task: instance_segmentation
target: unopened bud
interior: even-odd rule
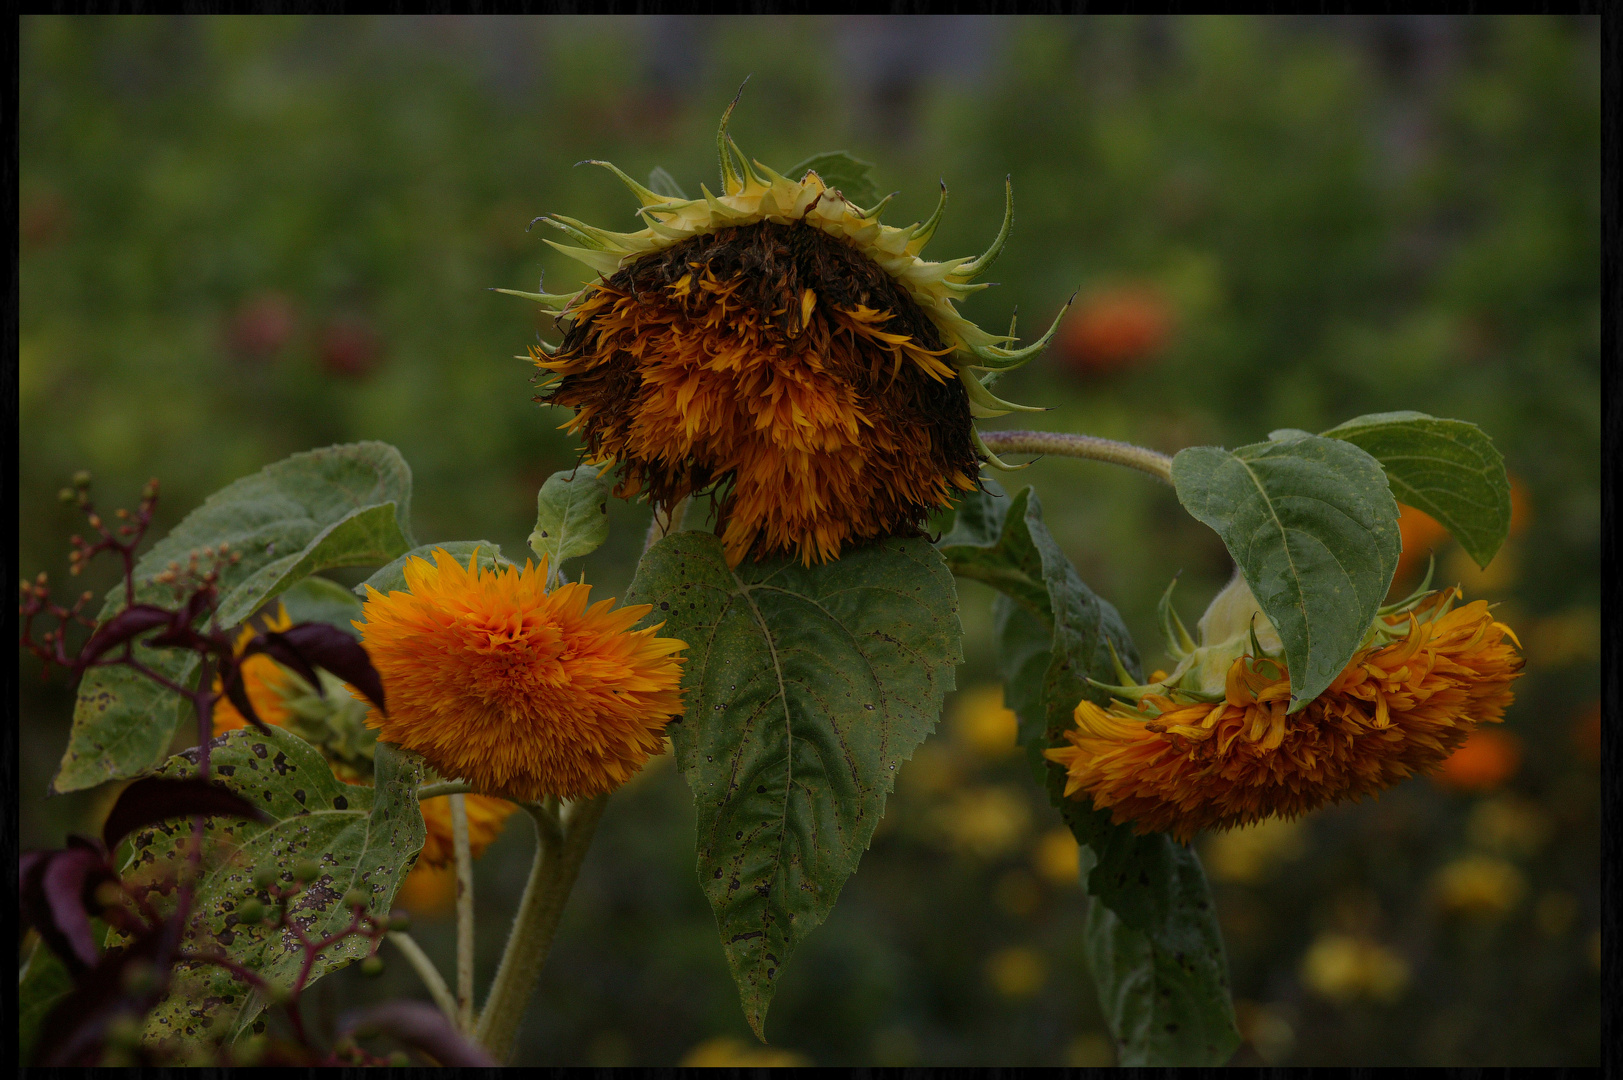
[[[256,925],[263,921],[266,911],[265,907],[258,899],[250,897],[239,905],[237,912],[240,923],[247,925]]]
[[[158,971],[151,962],[141,959],[131,960],[126,966],[122,974],[122,984],[126,992],[134,996],[142,996],[153,992],[158,987]]]
[[[72,482],[74,487],[81,489],[87,488],[91,484],[92,478],[90,473],[85,470],[80,470],[73,475]]]
[[[347,908],[365,907],[368,902],[368,896],[363,890],[356,888],[351,888],[344,893],[340,901]]]
[[[295,863],[291,870],[295,880],[306,882],[314,880],[321,876],[321,869],[318,863],[309,859],[304,859]]]
[[[71,504],[75,502],[77,498],[77,494],[72,488],[64,487],[59,490],[58,497],[61,502],[65,504]]]
[[[411,924],[410,916],[405,911],[394,911],[389,914],[387,925],[389,930],[399,932],[404,932],[408,930]]]
[[[102,527],[102,520],[98,514],[90,514],[87,519],[89,524],[92,528],[99,529]]]
[[[362,974],[371,977],[381,975],[384,970],[384,963],[381,958],[374,954],[367,957],[363,960],[360,966]]]
[[[276,869],[272,867],[261,867],[255,870],[252,879],[254,886],[259,889],[268,889],[276,883],[279,875]]]
[[[104,908],[118,905],[123,897],[123,891],[116,882],[107,881],[98,885],[94,893],[94,898],[97,904]]]

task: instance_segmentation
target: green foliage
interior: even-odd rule
[[[699,879],[714,911],[746,1017],[759,1036],[783,965],[795,947],[824,920],[873,835],[898,768],[932,729],[961,658],[955,589],[942,558],[922,539],[892,539],[848,552],[840,560],[811,568],[785,558],[728,568],[719,540],[685,531],[662,539],[643,558],[626,602],[655,605],[646,622],[664,622],[662,634],[687,641],[683,717],[670,728],[679,766],[695,793]]]
[[[1308,435],[1246,446],[1230,451],[1210,446],[1181,450],[1173,460],[1172,477],[1180,501],[1192,515],[1218,532],[1259,604],[1281,635],[1292,685],[1292,713],[1306,706],[1336,678],[1360,645],[1393,579],[1400,550],[1396,505],[1379,462],[1352,443]]]
[[[409,468],[393,446],[367,441],[292,455],[215,493],[140,559],[135,569],[136,602],[173,603],[173,589],[153,580],[174,561],[185,567],[191,554],[226,542],[241,561],[221,568],[219,624],[231,627],[302,578],[323,569],[381,564],[411,547],[408,530],[411,479]],[[135,776],[160,761],[182,717],[183,699],[125,667],[92,668],[81,682],[69,742],[52,787],[57,792],[76,791],[108,780]],[[195,653],[137,648],[136,656],[158,673],[183,686],[196,680]],[[97,621],[103,621],[124,608],[123,585],[111,589]]]
[[[785,171],[784,175],[798,181],[809,171],[815,171],[827,187],[839,190],[852,204],[865,208],[873,206],[879,199],[878,187],[871,174],[874,167],[872,163],[859,159],[845,151],[835,151],[813,155]]]
[[[1017,714],[1019,738],[1043,776],[1051,799],[1085,850],[1083,877],[1090,899],[1088,954],[1091,971],[1123,1065],[1223,1064],[1238,1045],[1222,941],[1198,856],[1164,835],[1135,836],[1127,825],[1111,825],[1108,813],[1064,796],[1064,770],[1040,757],[1043,749],[1063,745],[1076,703],[1086,698],[1105,705],[1109,701],[1085,680],[1114,681],[1113,653],[1138,678],[1138,655],[1116,609],[1089,591],[1043,524],[1040,502],[1029,486],[1009,499],[995,488],[965,497],[959,508],[956,528],[940,542],[950,566],[1005,590],[994,606],[1006,703]],[[1035,581],[1046,587],[1040,609],[1028,605]]]
[[[588,554],[601,546],[608,536],[608,502],[613,484],[612,474],[602,472],[596,466],[582,464],[571,470],[556,472],[545,482],[538,493],[536,524],[528,539],[529,545],[538,557],[548,560],[549,576],[556,578],[563,560]]]
[[[403,569],[408,561],[418,557],[434,564],[436,559],[435,552],[441,550],[465,567],[477,552],[479,568],[487,570],[511,564],[502,557],[499,545],[488,541],[452,541],[419,546],[403,554],[378,570],[352,591],[364,599],[368,594],[367,589],[374,589],[385,595],[398,591],[408,591]]]
[[[1486,568],[1509,534],[1512,507],[1509,482],[1502,456],[1482,429],[1465,421],[1435,418],[1413,410],[1366,415],[1350,420],[1321,434],[1355,444],[1379,461],[1397,500],[1426,512],[1449,530],[1478,565]]]
[[[314,576],[299,582],[282,595],[280,602],[292,622],[324,622],[338,627],[354,635],[359,636],[352,623],[361,617],[362,605],[351,591],[328,579]]]
[[[249,899],[274,907],[268,892],[253,880],[258,871],[272,870],[280,887],[291,886],[299,863],[312,862],[319,872],[288,904],[289,915],[312,941],[348,927],[352,913],[341,901],[350,888],[366,893],[368,913],[386,920],[400,881],[420,850],[426,834],[415,794],[424,772],[420,757],[382,742],[374,748],[375,788],[347,784],[337,779],[320,753],[288,731],[243,729],[218,738],[211,752],[214,779],[259,805],[272,819],[267,825],[223,817],[206,819],[202,876],[197,891],[187,950],[220,952],[280,989],[292,989],[305,956],[291,931],[241,921],[235,912]],[[223,969],[210,965],[181,965],[171,991],[146,1019],[148,1038],[243,1031],[266,1003]],[[189,819],[175,819],[135,834],[124,872],[128,880],[147,885],[147,901],[162,914],[172,909],[174,893],[157,885],[184,875],[193,830]],[[320,953],[309,973],[312,981],[365,955],[369,943],[357,934]],[[195,748],[169,759],[156,773],[161,776],[186,779],[198,773]]]
[[[55,1005],[72,990],[72,980],[61,960],[41,942],[37,941],[19,975],[18,992],[18,1064],[25,1064],[31,1060],[35,1043],[42,1023]]]

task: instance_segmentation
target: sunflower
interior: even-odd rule
[[[1048,344],[1054,328],[1027,349],[1012,349],[1013,335],[991,335],[957,313],[954,302],[988,285],[971,283],[999,255],[1012,222],[1012,190],[1007,188],[1003,227],[984,255],[932,263],[919,257],[943,216],[946,188],[931,218],[903,229],[880,224],[884,203],[862,210],[811,170],[794,180],[744,156],[727,131],[730,105],[718,131],[722,193],[693,200],[658,195],[603,161],[639,199],[644,230],[612,233],[557,214],[544,219],[580,245],[549,244],[597,271],[600,279],[571,294],[518,293],[558,313],[565,334],[560,346],[531,349],[533,362],[550,381],[538,401],[576,410],[564,427],[584,440],[590,462],[618,465],[620,497],[640,495],[666,511],[691,494],[708,491],[728,561],[790,552],[807,564],[835,559],[846,546],[890,535],[916,535],[930,512],[978,485],[980,459],[1005,468],[985,446],[971,420],[1025,408],[992,395],[988,376],[1020,366]]]
[[[369,711],[367,722],[385,740],[419,752],[444,777],[465,779],[481,791],[529,803],[547,796],[582,798],[604,793],[624,783],[662,748],[666,720],[681,713],[679,641],[655,636],[658,627],[630,631],[652,605],[613,608],[613,599],[588,606],[590,587],[576,583],[545,591],[547,563],[482,570],[473,555],[465,568],[441,548],[432,562],[412,557],[403,568],[408,591],[383,594],[369,587],[363,620],[355,623],[389,696],[388,716]]]
[[[1362,647],[1325,691],[1298,712],[1287,716],[1291,686],[1272,627],[1244,630],[1213,645],[1183,651],[1179,668],[1147,685],[1108,688],[1118,697],[1107,710],[1085,700],[1074,710],[1075,727],[1063,733],[1069,745],[1044,752],[1067,770],[1065,795],[1110,808],[1116,824],[1131,822],[1136,832],[1166,831],[1185,843],[1200,829],[1242,826],[1273,816],[1290,818],[1324,805],[1377,792],[1412,775],[1434,771],[1480,724],[1499,722],[1512,698],[1510,686],[1522,666],[1512,631],[1494,619],[1484,600],[1454,607],[1460,590],[1451,588],[1420,594],[1378,615]],[[1238,578],[1219,598],[1225,630],[1267,621]]]

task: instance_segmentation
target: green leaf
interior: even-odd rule
[[[1475,425],[1465,421],[1437,418],[1413,411],[1366,414],[1322,433],[1324,437],[1344,440],[1360,447],[1382,464],[1395,499],[1427,513],[1449,530],[1478,565],[1486,567],[1508,536],[1512,511],[1509,481],[1502,457],[1488,436]]]
[[[281,596],[281,602],[288,616],[294,623],[307,622],[321,622],[338,627],[354,635],[359,636],[352,623],[361,618],[362,606],[351,590],[331,580],[320,577],[309,577],[294,586]]]
[[[1220,931],[1212,912],[1209,890],[1197,856],[1189,849],[1169,844],[1171,859],[1162,879],[1165,914],[1154,920],[1149,930],[1134,929],[1098,897],[1089,896],[1085,946],[1106,1020],[1117,1039],[1119,1067],[1224,1065],[1240,1043],[1228,997],[1226,965]],[[1093,855],[1084,848],[1081,874],[1087,880]]]
[[[649,175],[648,188],[656,194],[669,198],[686,200],[688,197],[671,174],[661,166],[655,166]]]
[[[545,481],[538,494],[536,524],[527,541],[537,557],[548,559],[550,575],[556,577],[560,564],[567,559],[587,554],[597,549],[608,537],[607,504],[613,482],[612,475],[600,471],[596,466],[582,464],[572,469],[555,473]]]
[[[339,902],[348,888],[357,888],[369,895],[368,910],[381,918],[388,913],[400,882],[421,849],[426,833],[415,793],[424,773],[420,757],[380,741],[374,755],[376,788],[343,784],[316,750],[288,731],[243,729],[216,738],[210,755],[214,779],[262,807],[272,819],[268,825],[223,817],[206,819],[202,875],[195,898],[193,923],[184,946],[190,952],[220,952],[279,988],[292,988],[305,955],[291,931],[241,924],[234,912],[251,894],[270,907],[268,894],[252,885],[255,870],[275,867],[282,885],[291,885],[293,865],[306,858],[318,862],[323,874],[290,901],[290,914],[312,941],[348,927],[352,913]],[[146,1019],[148,1037],[199,1036],[204,1027],[241,1032],[264,1005],[259,996],[216,965],[185,964],[178,967],[173,988]],[[176,892],[165,885],[184,874],[193,829],[189,819],[176,819],[136,833],[123,872],[160,914],[172,911]],[[311,968],[310,982],[365,956],[370,942],[357,934],[321,952]],[[195,748],[167,760],[157,775],[181,778],[197,775]]]
[[[1005,553],[1011,565],[982,579],[1013,584],[993,604],[1006,704],[1017,714],[1019,737],[1056,806],[1083,848],[1083,882],[1090,896],[1089,964],[1123,1065],[1223,1064],[1239,1043],[1230,1000],[1222,940],[1197,856],[1165,835],[1135,836],[1129,826],[1110,824],[1109,813],[1064,796],[1065,771],[1041,756],[1045,748],[1067,745],[1062,733],[1073,724],[1074,707],[1085,697],[1105,705],[1107,697],[1085,680],[1115,681],[1111,646],[1136,678],[1139,672],[1137,653],[1116,610],[1089,591],[1045,527],[1037,495],[1029,487],[1007,500],[996,489],[968,496],[959,506],[959,520],[972,522],[970,532],[944,537],[941,544],[960,550],[959,541],[979,536],[983,550],[971,563],[962,549],[952,556],[982,570],[995,550]],[[1039,610],[1011,598],[1025,593],[1032,577],[1045,583],[1044,599]]]
[[[452,541],[419,546],[403,554],[378,570],[365,581],[354,587],[353,592],[364,599],[369,587],[386,595],[396,591],[408,591],[404,573],[405,564],[412,558],[422,558],[431,563],[435,562],[435,551],[441,549],[466,568],[477,550],[479,568],[487,570],[512,564],[502,556],[498,545],[488,541]]]
[[[20,974],[18,988],[18,1010],[19,1038],[17,1060],[19,1065],[26,1065],[31,1059],[41,1024],[58,1002],[72,990],[72,979],[59,958],[41,942],[37,942]]]
[[[664,621],[662,634],[688,642],[684,675],[685,715],[669,727],[678,762],[696,797],[699,880],[713,908],[747,1020],[759,1037],[781,968],[794,948],[825,918],[874,833],[897,770],[933,727],[961,656],[955,589],[942,558],[921,539],[890,539],[851,551],[835,562],[809,568],[790,558],[728,568],[720,542],[710,535],[684,531],[662,539],[643,557],[626,602],[655,604],[647,622]]]
[[[219,618],[222,626],[234,625],[306,575],[330,568],[380,564],[409,549],[410,471],[396,449],[380,442],[341,445],[294,455],[215,493],[139,560],[135,571],[137,601],[173,605],[173,591],[152,580],[173,561],[185,566],[192,552],[227,542],[241,561],[221,568]],[[69,742],[51,789],[59,793],[83,789],[106,781],[138,775],[161,761],[180,721],[194,721],[182,698],[121,666],[91,669],[81,681]],[[136,657],[172,681],[190,687],[197,677],[196,655],[188,652],[137,648]],[[103,621],[124,608],[123,584],[110,591],[98,619]]]
[[[966,498],[959,503],[953,530],[937,543],[953,574],[986,582],[1031,611],[1048,618],[1050,604],[1041,556],[1023,522],[1029,498],[1036,499],[1028,486],[1011,501],[994,482],[988,482],[987,490]]]
[[[835,151],[814,155],[787,170],[784,175],[793,180],[800,180],[809,171],[815,171],[827,187],[837,189],[853,204],[865,208],[873,206],[879,199],[878,187],[871,175],[873,164],[857,158],[845,151]]]
[[[1256,599],[1281,636],[1292,685],[1291,713],[1303,708],[1338,676],[1359,646],[1393,579],[1400,550],[1396,505],[1379,462],[1352,443],[1315,436],[1256,444],[1230,451],[1210,446],[1185,449],[1173,459],[1172,478],[1180,501],[1192,515],[1218,532]]]

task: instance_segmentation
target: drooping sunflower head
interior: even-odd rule
[[[685,643],[655,636],[658,627],[633,632],[630,627],[651,609],[647,604],[613,609],[613,599],[588,606],[590,587],[573,582],[546,592],[546,563],[485,571],[472,558],[466,568],[441,549],[433,562],[413,557],[403,569],[409,591],[384,594],[370,588],[358,630],[389,697],[387,717],[371,711],[368,721],[382,739],[419,752],[443,777],[465,779],[482,791],[530,803],[549,795],[580,799],[619,787],[661,749],[666,720],[681,712],[679,651]]]
[[[1076,726],[1064,733],[1069,745],[1044,752],[1068,770],[1065,794],[1112,810],[1115,823],[1131,822],[1137,832],[1166,831],[1185,842],[1202,829],[1241,826],[1274,816],[1289,818],[1327,804],[1378,792],[1410,776],[1434,771],[1480,724],[1501,722],[1522,664],[1515,635],[1479,600],[1456,608],[1457,587],[1422,593],[1377,615],[1361,648],[1326,690],[1299,712],[1289,715],[1290,681],[1276,634],[1238,577],[1202,619],[1203,643],[1197,646],[1179,624],[1169,646],[1180,662],[1171,674],[1157,672],[1150,684],[1108,688],[1116,699],[1107,710],[1084,699],[1075,710]]]
[[[1009,235],[1012,194],[997,239],[981,257],[932,262],[919,257],[942,217],[947,191],[930,219],[902,229],[878,221],[886,200],[868,210],[854,205],[813,171],[792,179],[745,157],[727,132],[725,115],[718,136],[723,193],[692,200],[658,195],[603,161],[639,199],[644,230],[612,233],[560,215],[544,218],[579,245],[550,244],[600,273],[600,280],[568,295],[524,294],[560,314],[562,345],[531,350],[535,364],[550,381],[539,401],[576,410],[566,429],[583,437],[589,461],[619,465],[619,496],[643,495],[663,509],[698,491],[713,495],[717,531],[734,566],[747,555],[794,554],[808,564],[836,558],[844,547],[880,537],[916,533],[931,511],[976,485],[981,458],[1001,466],[974,430],[972,419],[1025,408],[993,397],[981,375],[1016,368],[1047,345],[1053,330],[1027,349],[1012,350],[1013,335],[991,335],[957,313],[955,301],[988,285],[970,283],[990,266]]]

